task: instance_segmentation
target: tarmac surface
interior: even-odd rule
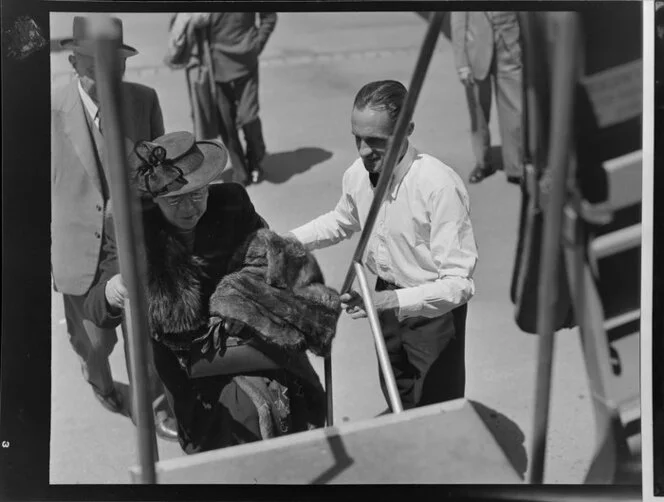
[[[276,29],[262,56],[260,82],[261,114],[269,156],[265,161],[266,181],[247,189],[256,207],[276,232],[285,232],[334,207],[340,195],[342,174],[358,155],[350,133],[350,113],[355,92],[368,81],[390,78],[409,84],[427,24],[413,12],[332,13],[281,13]],[[537,337],[518,330],[509,293],[516,243],[520,190],[506,182],[504,173],[500,172],[477,185],[469,185],[473,221],[480,257],[475,276],[477,294],[469,304],[466,338],[467,397],[482,404],[482,412],[519,474],[526,475],[533,427]],[[138,462],[136,430],[129,419],[103,410],[82,378],[77,357],[68,342],[60,294],[52,294],[52,365],[51,484],[129,483],[128,468]],[[566,329],[556,336],[552,397],[547,449],[545,483],[581,483],[592,458],[595,440],[591,402],[578,332]],[[441,36],[415,111],[412,144],[449,164],[466,180],[473,165],[468,116],[463,90],[456,76],[450,42]],[[368,420],[387,409],[379,386],[376,355],[368,322],[343,315],[339,321],[333,352],[335,422]],[[161,102],[167,131],[192,129],[184,72],[172,71],[163,65],[169,14],[155,13],[123,15],[125,42],[137,48],[141,54],[128,60],[126,79],[156,88]],[[340,288],[359,236],[316,254],[329,285]],[[64,52],[54,51],[51,58],[53,88],[68,82],[72,74]],[[70,35],[72,13],[51,14],[51,39]],[[110,360],[117,381],[128,383],[121,341]],[[159,440],[160,460],[184,455],[177,444]],[[494,111],[491,127],[497,157],[500,141]],[[323,381],[323,361],[313,357],[313,362]]]

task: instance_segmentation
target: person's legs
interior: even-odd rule
[[[83,307],[86,295],[76,296],[64,294],[63,296],[66,321],[71,344],[74,350],[79,357],[84,378],[92,386],[93,390],[98,397],[110,396],[116,392],[108,359],[117,341],[117,336],[114,329],[106,329],[100,328],[84,318]],[[116,403],[111,411],[121,412],[124,410],[116,409],[121,403]]]
[[[465,325],[467,306],[464,305],[438,318],[432,320],[410,336],[404,336],[404,344],[409,359],[420,371],[421,377],[417,383],[418,397],[416,406],[423,406],[464,397],[465,391]]]
[[[177,441],[177,426],[171,400],[173,399],[170,394],[165,392],[165,388],[158,373],[154,362],[153,345],[148,340],[147,347],[147,356],[148,382],[150,390],[150,397],[153,404],[153,409],[157,434],[162,438],[174,441]],[[125,362],[130,385],[130,396],[131,392],[132,372],[128,334],[129,332],[124,318],[121,326],[124,345]],[[132,421],[137,424],[135,412],[132,407],[131,414]]]
[[[403,333],[400,324],[392,310],[379,313],[379,321],[385,342],[391,366],[397,386],[402,406],[404,410],[415,407],[417,402],[416,385],[418,377],[417,370],[408,360],[402,340]],[[390,410],[392,410],[385,378],[382,370],[379,365],[379,378],[382,391]]]
[[[509,180],[519,180],[523,174],[523,153],[521,128],[522,124],[522,74],[521,51],[518,44],[513,47],[507,47],[502,39],[496,44],[496,100],[502,147],[502,154],[505,173]]]
[[[233,82],[217,82],[217,103],[219,114],[219,126],[222,140],[229,151],[233,168],[238,178],[243,179],[251,179],[246,162],[244,150],[240,140],[237,128],[237,108],[235,92],[235,87]]]
[[[265,155],[266,151],[262,130],[262,126],[259,114],[259,76],[258,67],[249,74],[236,82],[236,94],[238,102],[237,122],[238,127],[242,128],[246,144],[246,156],[247,166],[255,182],[259,180],[262,173],[261,163]]]
[[[473,174],[478,170],[484,171],[487,175],[492,173],[495,167],[491,165],[490,149],[491,143],[489,125],[492,100],[491,77],[488,75],[486,79],[477,81],[472,85],[465,87],[467,101],[470,118],[472,147],[475,158],[476,166]],[[479,179],[474,180],[471,174],[471,182],[476,182],[481,181],[482,177],[480,175]]]
[[[400,327],[404,350],[409,363],[418,371],[413,390],[415,405],[420,406],[444,401],[463,396],[465,384],[465,372],[459,370],[463,368],[463,351],[458,350],[463,346],[463,341],[456,331],[453,313],[448,313],[437,318],[428,318],[420,317],[407,319],[402,322]]]
[[[391,366],[396,382],[403,409],[409,409],[416,406],[415,391],[415,384],[418,377],[417,370],[408,360],[403,346],[401,324],[398,320],[394,311],[389,310],[378,313],[379,322],[388,354]],[[389,408],[392,411],[386,382],[382,370],[379,365],[379,379],[381,388]],[[376,285],[376,291],[395,289],[394,285],[378,279]]]

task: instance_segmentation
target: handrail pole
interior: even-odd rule
[[[141,483],[152,484],[156,483],[155,462],[157,453],[154,422],[147,367],[148,333],[146,298],[143,281],[146,268],[144,254],[141,253],[143,236],[138,197],[132,193],[126,159],[121,90],[120,59],[117,52],[120,36],[108,15],[96,15],[90,20],[96,46],[96,79],[100,103],[105,149],[105,164],[110,175],[110,189],[113,206],[113,218],[117,240],[118,255],[121,274],[129,295],[130,304],[128,329],[132,399],[133,409],[136,413],[139,453],[141,470],[139,478]]]
[[[378,318],[377,311],[373,302],[371,293],[363,266],[360,262],[355,262],[354,266],[361,291],[377,351],[379,363],[386,385],[391,406],[393,413],[399,413],[403,411],[402,404],[394,375]]]
[[[555,306],[558,295],[558,267],[561,249],[561,242],[563,207],[566,195],[566,185],[569,159],[572,141],[574,91],[577,79],[576,71],[577,53],[580,39],[578,14],[560,13],[560,29],[552,67],[552,109],[557,112],[552,115],[550,133],[549,165],[552,175],[550,195],[544,214],[542,253],[539,274],[537,331],[539,336],[538,343],[538,358],[535,400],[534,429],[531,452],[532,465],[529,474],[529,483],[541,484],[543,482],[551,387],[554,343],[554,320]]]

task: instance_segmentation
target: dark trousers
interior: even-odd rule
[[[260,168],[260,163],[265,155],[266,149],[262,132],[262,126],[259,116],[259,106],[258,89],[259,81],[258,66],[250,74],[228,82],[217,82],[217,100],[220,117],[220,132],[224,144],[228,147],[234,168],[240,167],[248,176],[252,171]],[[242,129],[246,146],[246,153],[243,148],[237,129]]]
[[[416,317],[399,321],[394,310],[380,312],[379,320],[404,410],[463,397],[465,392],[465,327],[467,311],[467,305],[463,305],[439,317],[433,318]],[[376,285],[376,291],[399,289],[395,286],[379,278]],[[384,378],[380,371],[380,381],[382,390],[389,406],[389,398]]]
[[[104,329],[98,327],[90,321],[84,318],[83,308],[86,295],[78,296],[63,294],[65,318],[70,342],[80,361],[84,379],[102,395],[108,394],[113,388],[113,380],[108,359],[118,339],[114,329]]]
[[[522,77],[521,50],[519,46],[508,47],[500,37],[496,42],[494,60],[489,74],[485,80],[476,80],[474,84],[465,88],[471,122],[471,133],[473,150],[477,165],[484,167],[490,164],[490,149],[491,143],[489,127],[492,101],[492,79],[495,91],[502,150],[503,166],[507,176],[522,176],[522,152],[521,121],[522,99]]]
[[[113,378],[109,362],[109,358],[118,340],[116,330],[100,328],[90,321],[84,318],[83,306],[87,295],[78,296],[63,294],[65,315],[70,343],[79,358],[83,375],[86,381],[98,392],[103,395],[108,394],[113,388]],[[153,361],[152,350],[148,349],[148,372],[152,398],[156,400],[164,393],[163,385],[158,375]],[[130,365],[127,330],[123,321],[122,330],[127,371],[131,382],[131,369]],[[157,407],[167,411],[165,403]]]

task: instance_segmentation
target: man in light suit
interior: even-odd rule
[[[476,164],[469,178],[469,183],[478,183],[496,171],[496,166],[491,164],[490,151],[491,144],[489,127],[492,98],[491,81],[494,82],[502,148],[503,165],[508,182],[519,183],[522,177],[522,140],[521,133],[522,71],[520,37],[520,30],[516,12],[452,12],[451,17],[451,35],[456,65],[460,80],[465,87],[471,120],[472,143]]]
[[[51,225],[52,247],[52,269],[54,288],[63,294],[66,322],[71,344],[80,359],[84,376],[91,386],[95,395],[105,408],[117,413],[129,414],[129,408],[112,377],[108,358],[118,340],[115,331],[100,328],[84,318],[83,307],[87,293],[99,278],[99,265],[103,256],[103,236],[111,209],[107,170],[104,164],[104,142],[101,128],[100,113],[95,74],[93,49],[89,34],[89,20],[84,17],[74,17],[72,38],[61,41],[62,48],[74,51],[68,58],[78,76],[69,84],[52,95],[51,118],[52,221]],[[138,84],[123,82],[121,91],[124,110],[126,144],[131,148],[139,140],[151,140],[164,134],[163,116],[155,90]],[[177,434],[172,424],[171,413],[162,411],[157,422],[157,433],[164,438],[176,440]],[[134,48],[122,43],[118,49],[124,72],[125,59],[138,53]],[[158,396],[161,383],[153,370],[152,392]],[[113,19],[121,34],[122,26],[120,20]]]

